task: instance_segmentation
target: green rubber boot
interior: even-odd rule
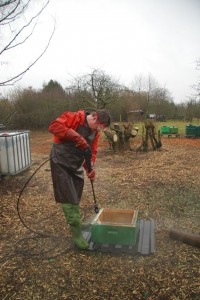
[[[62,204],[62,208],[66,218],[67,222],[70,226],[71,231],[72,235],[72,238],[76,246],[81,249],[84,250],[88,249],[89,245],[87,241],[83,238],[81,231],[80,214],[80,209],[78,204]]]

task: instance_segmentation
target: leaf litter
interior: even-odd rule
[[[81,299],[128,299],[171,300],[200,299],[200,287],[199,283],[200,273],[200,257],[198,248],[170,239],[169,234],[170,228],[174,228],[200,234],[200,179],[199,172],[200,160],[199,155],[200,139],[163,139],[163,146],[159,151],[139,152],[134,151],[116,152],[109,151],[109,145],[101,139],[96,164],[96,179],[94,186],[97,200],[100,207],[128,209],[139,209],[139,218],[151,218],[155,220],[156,251],[154,255],[146,256],[115,255],[96,252],[85,252],[76,250],[71,241],[69,229],[59,205],[55,203],[53,193],[49,163],[40,169],[25,190],[20,200],[19,210],[21,217],[28,228],[24,227],[20,221],[16,210],[16,206],[20,190],[34,171],[48,156],[52,140],[48,132],[31,132],[31,146],[32,166],[25,172],[16,176],[3,178],[0,182],[0,204],[1,226],[0,255],[1,265],[0,286],[1,294],[0,299],[43,299],[47,300],[64,299],[74,300]],[[89,180],[85,179],[85,186],[81,203],[82,221],[94,218],[92,191]],[[141,143],[136,137],[133,141],[133,150]]]

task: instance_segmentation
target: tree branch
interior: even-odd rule
[[[41,54],[23,71],[17,75],[13,77],[12,78],[0,83],[0,86],[11,85],[12,85],[18,81],[21,80],[21,79],[25,73],[29,70],[30,70],[31,67],[36,64],[36,63],[44,54],[47,50],[50,44],[50,43],[55,31],[55,21],[54,23],[54,27],[48,42],[45,48]]]
[[[38,23],[35,23],[33,28],[30,34],[25,37],[24,40],[23,40],[20,42],[19,42],[16,44],[7,48],[6,50],[9,50],[18,46],[22,44],[27,40],[28,40],[28,38],[32,35],[37,24]]]
[[[13,47],[9,47],[16,39],[22,32],[26,27],[30,26],[30,25],[34,19],[38,17],[46,7],[48,5],[49,1],[49,0],[46,3],[38,13],[33,17],[31,19],[27,24],[23,26],[13,38],[2,50],[0,53],[0,55],[5,51],[10,49]]]
[[[10,17],[17,9],[20,4],[21,1],[19,0],[15,7],[9,12],[7,13],[9,14],[5,15],[1,20],[0,18],[0,23],[1,23],[5,20],[9,19],[9,15]],[[1,7],[12,4],[12,1],[8,1],[7,3],[4,3],[4,5],[0,5],[0,7]],[[15,1],[17,0],[13,1],[13,4]]]

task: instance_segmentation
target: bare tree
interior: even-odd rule
[[[34,1],[32,0],[2,0],[0,3],[0,32],[1,36],[0,55],[0,65],[7,63],[3,61],[3,56],[9,52],[9,57],[11,57],[14,50],[24,44],[33,34],[36,25],[37,25],[39,17],[48,5],[50,0],[46,0],[44,4],[39,6],[38,11],[32,15],[26,14],[30,6]],[[0,86],[12,85],[16,82],[20,80],[23,76],[44,54],[49,46],[51,40],[53,36],[55,29],[55,21],[54,24],[53,29],[44,48],[41,52],[37,57],[32,59],[32,62],[27,65],[24,69],[20,71],[6,79],[0,82]]]
[[[129,92],[132,92],[134,95],[136,92],[137,96],[137,109],[140,109],[144,111],[145,113],[146,114],[148,110],[150,102],[153,101],[155,92],[158,88],[158,84],[151,74],[149,74],[147,78],[146,78],[141,75],[136,76],[134,81],[132,84],[132,91]]]
[[[142,74],[138,74],[140,75],[136,75],[132,84],[132,90],[133,90],[139,94],[143,91],[144,91],[146,83],[146,80]]]
[[[88,105],[88,108],[93,109],[100,108],[104,108],[114,102],[118,100],[122,95],[122,91],[126,89],[121,85],[114,79],[103,71],[98,69],[94,69],[91,73],[81,76],[74,78],[73,79],[70,86],[67,89],[68,93],[70,92],[76,94],[76,98],[83,102],[84,104]]]
[[[197,86],[196,84],[197,97],[199,100],[200,102],[200,82],[198,82]],[[197,64],[197,68],[196,66],[197,70],[200,70],[200,58],[198,58],[196,62]]]

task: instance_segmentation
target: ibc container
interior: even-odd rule
[[[196,137],[196,126],[195,126],[191,124],[187,125],[186,126],[186,137]]]
[[[24,131],[22,132],[0,132],[0,175],[14,175],[24,170],[30,166],[31,165],[30,144],[29,131]]]
[[[174,126],[170,126],[170,134],[178,134],[178,127]]]
[[[170,134],[170,127],[168,126],[162,126],[161,129],[161,134]]]

